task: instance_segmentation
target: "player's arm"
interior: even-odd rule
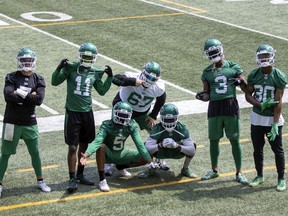
[[[155,120],[157,119],[157,116],[161,108],[165,103],[166,99],[166,93],[165,91],[162,95],[156,98],[156,101],[152,110],[150,114],[148,115]]]
[[[149,159],[151,159],[150,155],[147,150],[143,142],[139,131],[138,126],[134,126],[136,127],[133,127],[133,131],[131,135],[131,137],[136,146],[137,149],[140,155],[147,161],[149,161]]]
[[[246,101],[250,103],[250,104],[254,106],[259,107],[259,109],[261,109],[261,105],[259,101],[253,97],[253,93],[255,90],[253,86],[252,85],[248,85],[246,86],[245,95]]]
[[[44,99],[45,95],[45,87],[46,87],[44,78],[40,77],[38,77],[37,83],[36,90],[30,93],[28,93],[24,99],[24,104],[31,104],[39,106],[41,105]]]
[[[200,100],[205,102],[210,100],[210,86],[207,80],[203,80],[202,83],[203,81],[203,90],[201,91],[196,94],[196,99]]]
[[[67,71],[66,70],[68,69],[66,69],[69,63],[68,64],[69,60],[67,59],[63,59],[59,64],[56,69],[53,73],[52,75],[51,84],[54,86],[60,85],[63,81],[67,79],[68,75]]]
[[[4,94],[4,98],[6,102],[15,103],[23,103],[24,99],[18,95],[17,96],[16,89],[16,88],[14,84],[14,77],[13,79],[12,75],[8,74],[5,78]]]
[[[132,77],[128,77],[125,75],[121,74],[118,74],[114,75],[112,83],[118,86],[137,86],[137,79]]]
[[[282,110],[282,98],[284,93],[284,89],[281,89],[277,88],[275,92],[275,96],[274,99],[276,101],[280,101],[274,105],[274,122],[277,123],[279,122],[279,120]]]
[[[160,148],[157,142],[158,141],[154,139],[150,136],[151,137],[148,137],[145,143],[146,148],[148,151],[150,155],[152,155],[159,151],[159,147]]]
[[[110,88],[112,83],[113,77],[114,76],[107,76],[107,77],[104,83],[103,82],[101,79],[97,79],[94,83],[93,85],[94,89],[98,92],[98,94],[102,96],[106,94],[106,93]]]

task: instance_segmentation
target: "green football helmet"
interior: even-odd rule
[[[273,49],[273,47],[267,44],[261,44],[256,51],[256,62],[259,67],[267,67],[273,65],[275,62],[275,56],[276,50]]]
[[[114,123],[126,126],[129,125],[130,119],[131,121],[132,113],[132,109],[130,105],[127,102],[121,101],[115,104],[113,108],[112,118]]]
[[[18,53],[16,57],[18,64],[18,68],[19,68],[24,71],[34,71],[36,67],[36,60],[37,60],[35,52],[28,48],[22,48]]]
[[[171,132],[173,131],[176,126],[177,125],[179,112],[177,107],[173,104],[169,103],[165,103],[160,110],[160,120],[162,125],[165,129],[166,131]]]
[[[224,54],[223,47],[220,41],[216,39],[209,39],[205,42],[204,47],[204,54],[208,60],[212,63],[216,63],[223,59],[224,59]]]
[[[160,78],[161,68],[159,64],[155,62],[149,62],[144,65],[143,70],[140,76],[140,79],[145,81],[146,82],[142,85],[147,88],[148,88],[155,84],[159,79]]]
[[[79,53],[78,51],[79,56],[80,64],[85,67],[90,67],[95,63],[98,52],[98,51],[95,45],[89,42],[85,42],[87,43],[82,44],[79,49]]]

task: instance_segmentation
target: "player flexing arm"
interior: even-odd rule
[[[65,109],[66,107],[64,131],[65,141],[68,146],[68,155],[67,157],[69,173],[69,180],[67,190],[69,192],[76,191],[77,187],[76,181],[86,185],[93,185],[94,183],[88,180],[84,175],[84,166],[80,165],[81,152],[85,152],[86,149],[89,143],[93,141],[95,137],[95,127],[94,116],[92,108],[92,89],[95,88],[99,95],[103,95],[107,92],[111,85],[113,77],[112,69],[107,65],[105,71],[94,66],[98,52],[98,51],[95,45],[91,43],[85,43],[80,46],[78,54],[79,60],[78,62],[71,62],[66,59],[62,60],[52,75],[52,85],[56,86],[59,85],[66,80],[67,84],[67,91]],[[102,78],[104,71],[108,76],[103,84]],[[78,160],[77,174],[76,171],[76,166]]]

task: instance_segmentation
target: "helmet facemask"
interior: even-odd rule
[[[26,72],[30,71],[34,71],[36,67],[36,61],[37,59],[35,54],[31,49],[27,48],[22,48],[18,53],[16,59],[17,59],[18,67],[19,68],[23,71],[27,71]]]
[[[269,52],[265,50],[261,51],[256,53],[256,63],[257,63],[259,67],[265,67],[272,66],[275,62],[275,51]]]
[[[127,111],[128,110],[122,109],[119,110],[117,109],[113,111],[113,121],[114,123],[126,126],[129,125],[130,119],[131,121],[132,113]]]
[[[89,67],[93,66],[94,62],[95,63],[97,56],[98,55],[94,54],[90,51],[86,51],[84,52],[79,52],[79,56],[80,64],[85,67]]]
[[[223,59],[224,59],[224,54],[223,47],[221,46],[211,46],[213,47],[209,47],[209,49],[204,51],[204,54],[208,60],[212,63],[216,63]]]
[[[157,74],[147,72],[144,68],[140,76],[141,81],[142,80],[146,82],[142,84],[144,85],[143,86],[146,88],[148,88],[155,84],[159,79],[159,76],[155,75]]]
[[[178,117],[177,115],[167,114],[166,116],[162,115],[160,116],[161,120],[161,123],[163,127],[164,127],[166,131],[171,132],[173,131],[176,126],[178,121]]]

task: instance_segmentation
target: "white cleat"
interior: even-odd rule
[[[51,188],[48,186],[47,185],[44,181],[37,181],[37,186],[41,191],[46,192],[51,192]]]
[[[110,189],[107,183],[106,179],[103,180],[99,182],[99,187],[101,191],[105,192],[109,192],[110,190]]]

